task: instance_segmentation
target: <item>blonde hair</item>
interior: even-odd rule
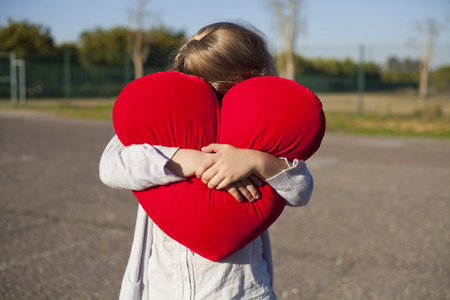
[[[255,28],[250,29],[242,25],[226,22],[220,22],[211,24],[201,29],[180,48],[174,58],[171,68],[173,70],[192,75],[199,76],[213,86],[220,98],[234,85],[244,80],[258,76],[276,76],[277,74],[273,59],[268,50],[266,41],[262,34],[258,32]]]

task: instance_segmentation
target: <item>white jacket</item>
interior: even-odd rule
[[[203,258],[165,235],[152,221],[139,204],[133,242],[130,256],[122,284],[120,299],[276,299],[273,289],[273,266],[268,230],[241,250],[219,262],[213,262]],[[123,146],[115,135],[109,143],[102,155],[100,163],[100,179],[107,185],[116,188],[140,190],[153,186],[184,180],[171,173],[165,166],[178,148],[144,145]],[[313,179],[304,161],[287,162],[291,167],[267,181],[286,201],[288,206],[300,206],[308,204],[313,188]]]

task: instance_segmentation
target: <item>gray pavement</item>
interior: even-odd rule
[[[286,208],[279,220],[271,227],[271,234],[275,267],[275,286],[279,299],[450,299],[450,141],[419,139],[380,138],[327,135],[320,150],[307,163],[315,179],[315,189],[309,205],[302,208]],[[131,192],[111,189],[103,185],[98,178],[98,163],[101,152],[113,133],[111,122],[66,120],[44,115],[0,111],[0,299],[116,299],[129,252],[134,226],[137,204]]]

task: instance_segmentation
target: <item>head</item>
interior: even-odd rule
[[[241,25],[225,22],[219,22],[207,26],[201,29],[179,49],[174,59],[171,69],[177,71],[188,74],[199,76],[212,85],[219,97],[222,97],[231,87],[240,82],[253,77],[260,76],[276,76],[277,74],[273,59],[268,50],[266,41],[260,33],[255,29],[251,29]]]

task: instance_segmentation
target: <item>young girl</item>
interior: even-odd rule
[[[102,181],[111,187],[138,190],[183,180],[187,177],[196,175],[211,188],[226,189],[239,201],[259,199],[258,187],[263,179],[284,198],[288,206],[300,206],[308,203],[313,189],[313,180],[304,162],[296,160],[292,162],[260,151],[236,148],[231,145],[211,144],[200,151],[142,144],[124,147],[115,135],[106,147],[100,162],[100,176]],[[194,253],[169,237],[152,222],[143,209],[139,205],[135,232],[131,253],[123,281],[120,297],[126,299],[276,299],[273,289],[273,269],[269,236],[267,231],[242,249],[219,262],[212,262]],[[213,86],[220,101],[225,93],[235,84],[256,76],[275,76],[276,71],[265,41],[257,31],[235,24],[221,22],[204,27],[180,48],[170,69],[188,74],[199,76]]]

